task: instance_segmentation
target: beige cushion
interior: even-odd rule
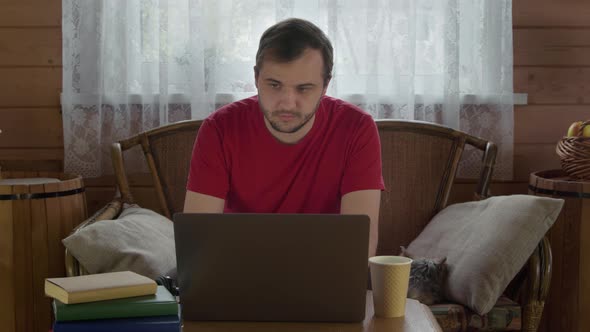
[[[64,245],[89,273],[97,273],[129,270],[154,279],[162,275],[175,275],[176,262],[173,225],[170,220],[150,210],[141,208],[137,206],[132,206],[124,209],[117,220],[104,220],[96,222],[81,229],[63,240]]]
[[[482,201],[450,205],[435,216],[419,236],[408,246],[407,251],[410,256],[421,257],[447,257],[448,271],[446,294],[449,299],[467,306],[482,316],[490,311],[509,283],[524,265],[544,235],[555,221],[563,205],[564,200],[525,195],[491,197]]]

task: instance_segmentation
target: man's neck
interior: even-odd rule
[[[287,144],[292,145],[296,144],[304,138],[311,130],[315,121],[315,113],[310,120],[301,128],[297,131],[293,133],[286,133],[280,132],[274,129],[270,124],[268,120],[264,117],[265,126],[269,131],[273,137],[283,144]]]

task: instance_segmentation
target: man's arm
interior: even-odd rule
[[[369,250],[369,257],[375,256],[377,247],[378,237],[378,227],[381,192],[380,190],[360,190],[345,194],[341,200],[341,214],[361,214],[368,215],[370,219]]]
[[[187,190],[185,199],[184,208],[184,213],[223,213],[225,202],[225,200],[216,197],[195,192]]]

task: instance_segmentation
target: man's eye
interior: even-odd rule
[[[306,92],[310,90],[312,88],[308,87],[300,87],[299,90],[301,92]]]
[[[279,86],[279,84],[277,83],[271,83],[268,85],[272,88],[278,88]]]

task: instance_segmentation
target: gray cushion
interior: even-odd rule
[[[98,273],[129,270],[154,279],[162,275],[175,275],[176,264],[173,225],[170,220],[150,210],[135,206],[124,208],[117,220],[104,220],[96,222],[81,229],[63,240],[64,245],[89,273]]]
[[[481,201],[450,205],[435,216],[419,236],[407,248],[408,255],[416,257],[447,257],[448,276],[446,287],[446,294],[449,299],[467,306],[482,316],[490,311],[509,283],[524,265],[544,235],[555,221],[563,205],[564,200],[525,195],[491,197]]]

